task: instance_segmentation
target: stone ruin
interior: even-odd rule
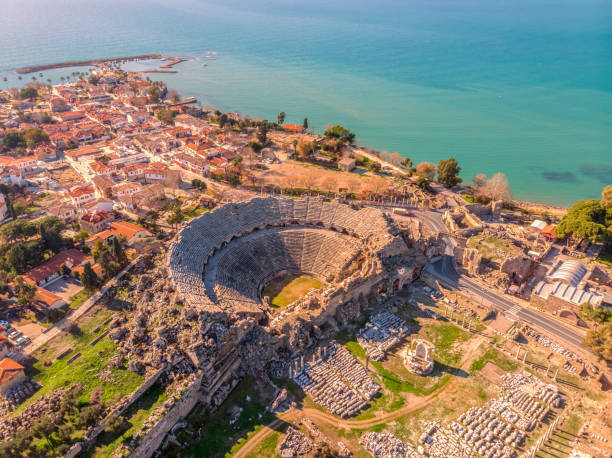
[[[290,425],[282,441],[279,446],[279,451],[282,458],[289,458],[297,456],[309,455],[315,448],[315,443],[309,439],[296,428]]]
[[[406,351],[404,357],[404,363],[408,370],[418,375],[424,376],[430,374],[433,370],[435,363],[434,358],[435,346],[429,341],[422,339],[413,339]]]
[[[399,344],[405,336],[410,333],[410,328],[404,320],[389,312],[383,312],[372,316],[363,329],[358,332],[356,337],[359,344],[365,351],[367,357],[376,361],[380,361],[384,359],[386,352]]]
[[[332,343],[326,347],[321,347],[319,353],[313,356],[313,361],[304,363],[303,357],[294,363],[296,369],[290,368],[290,375],[301,388],[308,395],[317,403],[321,405],[331,412],[344,418],[354,415],[359,411],[368,407],[369,403],[380,390],[380,386],[370,377],[364,367],[342,346]]]
[[[468,457],[517,457],[521,446],[530,431],[537,427],[548,413],[551,407],[558,408],[565,402],[557,386],[546,384],[531,374],[519,373],[515,374],[507,373],[502,377],[503,381],[500,397],[491,400],[483,407],[472,407],[449,424],[444,426],[439,422],[426,423],[424,431],[419,440],[431,457],[463,456]]]
[[[367,432],[362,434],[358,442],[374,457],[395,458],[417,458],[423,456],[410,445],[401,441],[401,440],[391,433],[387,431],[381,432]]]

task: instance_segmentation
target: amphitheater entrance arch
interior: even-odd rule
[[[401,287],[400,279],[398,278],[396,278],[393,282],[392,286],[392,290],[393,292],[397,292]]]

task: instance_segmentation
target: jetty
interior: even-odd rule
[[[189,97],[184,99],[177,102],[165,101],[166,104],[170,106],[180,106],[180,105],[196,103],[197,99],[194,97]]]
[[[19,74],[24,74],[48,70],[68,67],[89,66],[101,66],[105,64],[119,62],[156,59],[169,61],[160,65],[160,68],[166,69],[171,68],[175,65],[186,60],[182,58],[165,56],[158,54],[144,54],[142,55],[109,58],[74,61],[70,61],[32,66],[24,67],[16,69],[15,72]]]

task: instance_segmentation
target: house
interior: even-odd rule
[[[104,175],[99,175],[92,178],[92,182],[94,186],[101,195],[105,197],[110,197],[112,194],[112,188],[115,184],[115,182],[110,176]]]
[[[67,122],[74,121],[85,118],[86,116],[85,112],[81,111],[66,111],[68,112],[64,112],[56,113],[56,116],[55,114],[56,119],[62,122]]]
[[[120,204],[130,211],[136,211],[134,210],[145,211],[159,209],[165,198],[164,187],[159,184],[153,184],[142,187],[138,192],[118,198]]]
[[[150,113],[146,111],[136,111],[127,115],[127,117],[128,121],[133,122],[140,124],[141,124],[146,121],[151,117]]]
[[[49,102],[52,112],[58,113],[63,112],[69,111],[70,110],[70,106],[65,99],[64,99],[60,97],[54,97],[56,98],[52,98]]]
[[[114,221],[115,217],[114,213],[110,211],[100,210],[94,210],[94,211],[85,213],[80,217],[78,221],[81,229],[87,231],[91,233],[95,233],[99,232],[107,227],[110,222]]]
[[[81,210],[82,212],[105,211],[113,211],[114,202],[111,200],[103,198],[96,198],[82,205]]]
[[[95,157],[103,155],[103,151],[99,148],[91,145],[87,145],[71,150],[65,152],[65,156],[69,159],[74,160],[82,160],[86,158],[90,160],[94,159]]]
[[[33,303],[38,306],[44,310],[51,310],[58,309],[67,305],[67,302],[65,301],[59,296],[41,287],[37,287],[33,299]]]
[[[296,133],[303,133],[304,129],[302,125],[294,124],[283,124],[282,128],[287,132]]]
[[[350,172],[352,170],[356,167],[356,160],[353,158],[347,156],[343,158],[338,162],[338,168],[341,170]]]
[[[24,367],[10,358],[6,357],[0,361],[0,394],[3,394],[26,380]]]
[[[132,245],[137,242],[151,236],[151,233],[139,226],[125,221],[119,221],[110,223],[110,228],[99,233],[89,238],[86,242],[89,246],[94,246],[97,241],[101,240],[107,243],[111,243],[112,239],[121,236],[125,237],[126,242],[128,245]]]
[[[76,207],[80,207],[87,202],[95,199],[95,191],[92,185],[84,185],[82,186],[78,186],[72,189],[69,193],[73,203]]]
[[[206,160],[188,155],[184,153],[177,153],[174,157],[174,162],[181,167],[186,168],[192,171],[193,173],[197,173],[201,175],[206,175],[210,168],[210,163]]]
[[[98,176],[104,175],[107,176],[112,176],[117,170],[116,166],[112,165],[108,165],[96,160],[89,162],[88,166],[93,175]]]
[[[61,204],[56,206],[48,207],[46,210],[47,215],[51,216],[55,216],[65,220],[69,220],[73,219],[76,215],[76,210],[74,206],[70,205],[65,205]]]
[[[38,286],[43,286],[52,282],[61,277],[60,270],[61,266],[64,264],[69,268],[83,264],[92,258],[91,257],[74,248],[72,248],[58,253],[37,267],[31,270],[24,275],[25,280]]]
[[[127,180],[136,180],[141,178],[144,176],[144,172],[147,167],[147,163],[136,163],[134,164],[129,164],[119,169],[118,174]]]
[[[135,193],[142,189],[142,185],[137,182],[125,182],[127,183],[122,183],[112,186],[112,194],[118,198],[134,194]]]
[[[38,169],[38,162],[37,158],[33,156],[19,157],[17,158],[9,156],[0,156],[0,167],[12,167],[17,169],[22,174],[29,172],[34,171]]]

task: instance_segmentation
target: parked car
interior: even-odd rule
[[[30,341],[30,338],[26,336],[22,336],[16,341],[16,345],[19,346],[23,346],[27,345]]]
[[[14,330],[14,331],[8,334],[8,337],[13,340],[17,340],[19,338],[23,335],[20,331]]]

